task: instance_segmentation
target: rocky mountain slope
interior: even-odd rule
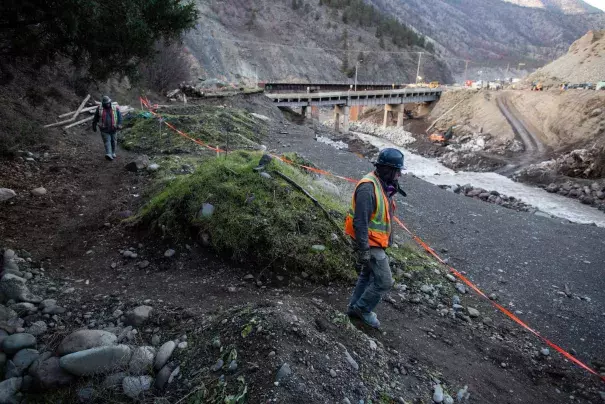
[[[605,30],[599,31],[590,31],[572,44],[567,53],[558,59],[538,70],[530,76],[528,80],[545,80],[549,82],[554,82],[557,84],[562,81],[573,83],[578,83],[589,82],[594,83],[605,79]]]
[[[589,30],[605,26],[605,13],[578,15],[565,15],[559,12],[522,7],[497,0],[470,0],[464,1],[442,0],[429,1],[415,0],[372,0],[373,4],[383,11],[391,14],[402,21],[413,26],[421,32],[434,40],[453,56],[463,59],[472,59],[470,67],[479,70],[491,66],[506,66],[510,63],[511,69],[520,63],[525,61],[527,68],[536,68],[564,53],[572,42]],[[465,65],[463,60],[447,60],[453,70],[463,71]]]
[[[419,51],[427,51],[419,46],[397,47],[387,35],[382,40],[376,37],[376,27],[362,27],[354,23],[345,24],[342,9],[319,5],[317,1],[273,2],[266,0],[245,1],[241,0],[198,1],[201,17],[197,29],[187,36],[185,43],[193,56],[198,60],[203,76],[214,77],[225,76],[228,80],[235,81],[244,79],[265,81],[272,80],[328,80],[351,81],[356,61],[363,58],[358,73],[360,81],[411,82],[415,79]],[[451,76],[444,62],[432,59],[430,63],[424,63],[420,74],[428,79],[451,83]],[[349,72],[348,78],[343,71],[347,64]]]
[[[552,11],[559,11],[568,14],[595,13],[602,12],[598,8],[594,7],[587,3],[581,0],[502,0],[510,3],[521,6],[534,8],[545,9]]]

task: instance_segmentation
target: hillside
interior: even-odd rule
[[[581,15],[566,15],[559,12],[523,7],[497,0],[467,0],[463,1],[445,0],[424,1],[420,0],[372,0],[373,4],[383,11],[391,14],[433,39],[454,57],[473,60],[469,69],[481,70],[488,66],[500,66],[506,68],[508,64],[513,68],[520,62],[525,62],[528,68],[537,68],[565,53],[571,43],[591,29],[605,28],[605,13]],[[452,69],[459,72],[464,70],[464,60],[449,60]]]
[[[573,43],[566,54],[549,64],[538,70],[528,78],[528,81],[539,80],[544,80],[557,83],[563,81],[574,83],[590,82],[594,83],[598,81],[605,80],[605,30],[600,31],[591,31]]]
[[[545,9],[552,11],[558,11],[567,14],[596,13],[602,12],[598,8],[594,7],[587,3],[581,0],[502,0],[519,6],[534,8]]]
[[[358,72],[359,81],[411,82],[415,79],[419,51],[426,51],[431,47],[395,45],[390,35],[391,29],[381,38],[377,38],[375,26],[362,26],[352,21],[344,22],[349,16],[343,16],[343,9],[326,5],[320,6],[317,1],[274,2],[267,0],[244,1],[240,0],[211,1],[201,1],[197,3],[201,16],[197,28],[186,37],[185,43],[193,56],[198,60],[204,77],[225,77],[230,80],[254,79],[257,75],[260,81],[271,80],[353,80],[356,60],[363,59]],[[421,76],[443,82],[452,82],[452,77],[445,62],[432,60],[421,67]],[[346,63],[344,49],[349,50]]]

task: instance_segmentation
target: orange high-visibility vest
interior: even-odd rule
[[[369,182],[374,185],[374,192],[376,203],[376,208],[371,216],[368,224],[369,238],[369,243],[370,247],[388,248],[391,231],[391,218],[389,209],[390,204],[385,192],[380,181],[375,174],[371,172],[358,182],[352,200],[352,205],[345,220],[345,232],[355,240],[355,232],[353,222],[356,206],[355,193],[360,184]],[[394,209],[395,205],[393,200],[392,204]]]

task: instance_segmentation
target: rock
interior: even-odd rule
[[[471,307],[467,307],[467,311],[470,317],[472,318],[476,318],[480,316],[480,312],[476,309]]]
[[[279,382],[289,377],[292,373],[292,371],[288,363],[284,363],[280,368],[277,373],[276,376],[276,381]]]
[[[198,218],[208,218],[212,216],[215,210],[215,206],[209,203],[203,203],[202,207],[198,213]]]
[[[594,203],[594,198],[590,196],[586,195],[582,195],[579,199],[582,204],[591,205]]]
[[[444,398],[443,403],[446,404],[454,404],[454,400],[450,395],[446,394],[444,394]]]
[[[33,323],[32,324],[32,325],[26,329],[26,332],[33,335],[37,337],[46,333],[48,327],[46,323],[43,321],[37,321]]]
[[[189,344],[185,341],[180,342],[177,346],[180,349],[186,349],[188,345]]]
[[[129,163],[125,166],[126,171],[135,172],[145,169],[146,168],[150,165],[150,161],[148,157],[145,155],[141,155],[136,158],[136,160]]]
[[[337,374],[335,370],[334,369],[330,369],[330,374],[332,378],[336,378],[337,376]]]
[[[238,365],[236,360],[232,360],[229,364],[228,369],[231,373],[234,373],[237,369]]]
[[[456,280],[457,280],[455,276],[451,274],[446,274],[446,278],[451,282],[456,282]]]
[[[245,275],[243,279],[247,281],[251,281],[254,280],[254,276],[252,274],[249,274]]]
[[[23,349],[16,353],[12,360],[12,361],[19,373],[19,375],[23,374],[30,366],[35,361],[40,357],[39,351],[32,349]]]
[[[457,392],[456,401],[460,403],[467,399],[468,399],[469,395],[468,390],[468,386],[463,386],[465,387]]]
[[[32,190],[31,191],[32,195],[37,196],[42,196],[46,194],[47,194],[47,190],[43,187],[39,187]]]
[[[176,343],[173,341],[168,341],[161,346],[155,358],[154,365],[155,370],[159,370],[164,367],[167,362],[171,356],[173,352],[176,347]]]
[[[6,188],[0,188],[0,202],[8,201],[16,196],[16,192],[10,189]]]
[[[160,344],[161,340],[159,336],[160,335],[153,335],[151,339],[151,344],[154,346],[158,346]]]
[[[130,250],[125,250],[122,254],[124,258],[129,258],[133,259],[138,257],[138,254]]]
[[[345,350],[345,358],[346,360],[353,369],[357,371],[358,369],[359,371],[359,366],[358,364],[352,357],[347,350],[346,352]]]
[[[65,337],[57,349],[57,353],[61,356],[98,347],[115,345],[117,341],[117,337],[113,334],[109,332],[100,330],[80,330],[72,333]]]
[[[454,310],[459,311],[463,310],[464,308],[465,307],[459,304],[453,304],[452,307]]]
[[[154,307],[143,305],[137,307],[127,314],[125,323],[133,326],[138,327],[144,324],[149,318]]]
[[[160,168],[159,164],[155,163],[150,164],[147,168],[148,170],[149,171],[156,171]]]
[[[456,283],[455,286],[456,290],[461,293],[464,294],[468,293],[466,287],[461,283]]]
[[[483,192],[479,194],[478,197],[483,200],[487,200],[490,196],[491,194],[487,192]]]
[[[40,297],[33,295],[25,284],[27,280],[9,273],[6,273],[0,280],[0,301],[5,302],[12,300],[19,302],[41,303],[42,299]]]
[[[11,309],[15,311],[17,315],[21,315],[36,312],[38,309],[34,304],[26,302],[21,302],[15,304],[11,306]],[[3,306],[0,306],[0,321],[6,321],[9,319],[5,319],[3,313]]]
[[[554,193],[558,192],[560,188],[559,187],[557,184],[553,183],[550,183],[545,189],[546,191],[550,193]]]
[[[216,363],[211,367],[211,371],[216,372],[220,370],[221,370],[224,365],[224,361],[222,359],[218,359]]]
[[[7,307],[3,305],[0,305],[0,322],[6,322],[18,317],[18,313],[12,309]]]
[[[115,346],[103,346],[89,349],[69,354],[60,358],[60,364],[61,368],[76,376],[89,376],[102,374],[125,368],[129,364],[132,353],[130,347],[123,345],[117,345]]]
[[[36,344],[36,339],[33,335],[26,333],[18,333],[9,336],[5,338],[2,342],[2,349],[8,356],[12,356],[22,349],[30,348],[34,348]]]
[[[374,340],[370,340],[369,343],[370,349],[374,351],[377,350],[377,345],[375,341]]]
[[[16,403],[21,400],[17,400],[16,395],[21,388],[23,380],[21,377],[14,377],[6,380],[0,383],[0,403]]]
[[[272,176],[268,173],[264,171],[262,171],[261,173],[260,171],[260,176],[266,179],[272,179]]]
[[[426,284],[421,286],[421,291],[426,294],[430,293],[434,291],[434,287],[431,285],[426,285]]]
[[[22,376],[22,372],[18,369],[12,360],[8,360],[5,367],[5,371],[4,378],[8,379],[16,377],[20,377]]]
[[[176,251],[173,249],[169,249],[165,251],[164,256],[168,258],[169,258],[175,255]]]
[[[149,261],[145,260],[138,263],[138,267],[141,269],[145,269],[145,268],[149,267],[150,263]]]
[[[434,387],[433,397],[433,401],[436,403],[442,403],[444,399],[444,396],[443,389],[440,384],[436,384]]]
[[[152,373],[153,369],[154,360],[156,352],[155,348],[148,346],[143,346],[135,349],[129,364],[129,370],[130,374],[135,375],[142,375]]]
[[[168,383],[168,381],[172,372],[171,366],[167,365],[160,370],[156,376],[155,382],[155,386],[158,390],[162,391]]]
[[[458,304],[458,306],[461,302],[460,297],[457,295],[453,295],[452,298],[452,304]]]
[[[86,403],[92,401],[95,392],[93,388],[91,387],[84,387],[86,388],[79,389],[77,393],[78,399],[80,403]]]
[[[311,245],[311,250],[315,252],[321,252],[325,251],[326,247],[323,245],[313,245],[312,247]]]
[[[128,375],[124,372],[117,373],[106,376],[102,384],[102,388],[108,390],[114,391],[114,392],[122,390],[123,380]]]
[[[600,115],[603,111],[601,108],[596,108],[590,112],[589,116],[592,117],[596,117]]]
[[[137,399],[138,398],[147,391],[150,390],[154,379],[150,376],[128,376],[123,379],[122,387],[123,385],[123,393],[127,396],[133,399]]]
[[[540,351],[541,354],[546,357],[550,355],[550,352],[548,348],[542,348]]]
[[[49,357],[50,353],[46,353],[49,355],[42,354],[39,359],[30,366],[29,373],[34,378],[34,384],[41,389],[45,390],[62,386],[68,385],[75,379],[72,375],[64,371],[60,366],[58,357]]]
[[[488,317],[484,317],[482,321],[484,325],[491,326],[493,324],[493,320],[492,319]]]

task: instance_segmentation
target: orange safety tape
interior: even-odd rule
[[[496,308],[520,326],[533,334],[549,346],[580,367],[592,374],[598,376],[601,380],[605,382],[605,377],[566,351],[543,336],[520,319],[514,314],[502,306],[491,299],[465,276],[449,265],[426,243],[409,229],[398,217],[394,216],[395,222],[404,230],[428,253],[447,268],[450,272],[478,294],[487,300]],[[328,171],[296,163],[285,157],[271,154],[271,156],[293,166],[297,166],[316,173],[341,179],[357,184],[358,180],[334,174]],[[165,124],[180,135],[202,146],[218,152],[226,152],[223,150],[210,146],[199,140],[191,137],[179,130],[169,123],[164,121]],[[141,103],[146,106],[153,115],[159,118],[163,117],[152,110],[153,108],[148,100],[140,97]]]

